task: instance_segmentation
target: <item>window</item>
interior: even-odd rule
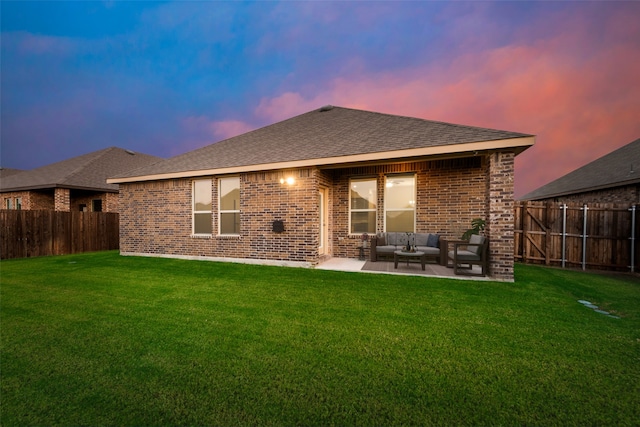
[[[370,179],[353,179],[350,183],[350,234],[375,233],[376,229],[377,193],[376,178]]]
[[[193,234],[212,234],[212,184],[210,179],[204,179],[202,180],[194,180],[193,185],[192,197],[193,203]]]
[[[415,232],[415,206],[416,194],[415,175],[395,175],[386,177],[385,190],[385,231],[390,232]]]
[[[219,180],[219,235],[235,235],[240,234],[240,177],[231,177],[229,178],[223,178]]]
[[[15,207],[17,210],[21,210],[22,208],[22,198],[16,198],[15,201]]]
[[[7,210],[13,209],[12,199],[8,198],[6,198],[5,201],[5,206]]]
[[[93,200],[92,201],[92,211],[95,212],[102,212],[102,200],[100,199],[95,199]]]

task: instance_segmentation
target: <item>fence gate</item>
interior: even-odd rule
[[[636,249],[635,240],[639,233],[635,206],[608,204],[563,204],[547,202],[519,202],[515,203],[514,252],[515,259],[523,262],[586,269],[593,268],[626,271],[635,271],[639,256]]]

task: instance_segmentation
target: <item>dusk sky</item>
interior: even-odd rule
[[[61,2],[1,1],[1,132],[0,163],[3,167],[30,169],[108,147],[115,146],[164,157],[171,157],[328,104],[537,135],[536,144],[516,159],[516,198],[640,137],[640,2],[217,2],[195,1],[163,2]]]

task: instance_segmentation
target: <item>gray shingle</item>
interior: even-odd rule
[[[246,166],[256,166],[267,164],[385,152],[410,149],[506,139],[530,136],[525,134],[425,120],[420,119],[338,107],[324,108],[319,109],[231,138],[218,142],[128,174],[112,175],[112,178],[121,178]]]
[[[523,196],[521,200],[537,200],[584,192],[621,186],[640,182],[640,138],[604,156],[549,183]]]
[[[31,170],[25,171],[2,178],[0,185],[1,192],[60,187],[109,191],[118,191],[118,184],[106,184],[106,178],[112,174],[126,173],[132,170],[164,160],[159,157],[138,153],[116,147],[110,147]]]

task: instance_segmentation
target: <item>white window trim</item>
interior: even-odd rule
[[[223,213],[235,213],[240,214],[241,212],[238,205],[238,209],[228,210],[223,210],[221,207],[221,200],[222,194],[221,190],[222,182],[227,179],[238,179],[239,189],[240,191],[241,184],[239,176],[227,176],[229,177],[219,178],[218,181],[218,233],[217,235],[222,237],[229,236],[240,236],[240,233],[222,233],[221,227],[222,223],[221,218]],[[237,204],[240,205],[240,199]]]
[[[212,214],[212,210],[195,210],[195,190],[196,182],[208,182],[211,190],[211,183],[212,183],[211,179],[195,179],[192,183],[192,198],[191,202],[192,206],[192,236],[211,236],[213,233],[195,233],[195,220],[196,214],[204,214],[206,213],[211,214],[211,218],[213,218]]]
[[[400,212],[413,211],[413,228],[414,228],[411,232],[415,233],[416,227],[416,214],[417,184],[417,179],[416,174],[397,174],[385,176],[384,199],[384,227],[385,233],[387,230],[387,212]],[[414,181],[414,189],[413,202],[414,200],[413,208],[387,209],[387,193],[388,189],[387,182],[390,179],[396,179],[402,177],[411,177]]]
[[[348,203],[349,207],[348,220],[348,225],[349,235],[354,236],[362,236],[366,232],[352,232],[352,225],[351,223],[352,213],[361,212],[375,212],[374,226],[374,230],[378,229],[377,228],[378,212],[378,185],[377,178],[373,177],[367,178],[353,178],[349,180]],[[375,190],[376,204],[375,208],[361,209],[353,209],[351,205],[351,196],[352,184],[355,182],[369,182],[373,181],[375,185]]]

